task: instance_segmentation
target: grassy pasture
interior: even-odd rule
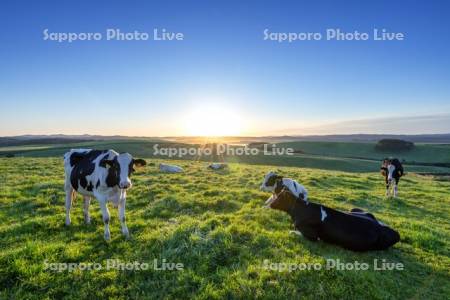
[[[279,146],[290,147],[295,149],[304,151],[305,153],[325,156],[353,158],[364,158],[378,161],[384,157],[393,156],[403,159],[408,162],[427,163],[450,163],[450,145],[446,144],[416,144],[414,148],[410,151],[392,152],[380,152],[375,150],[374,143],[331,142],[287,142],[285,143],[280,143]]]
[[[450,214],[449,181],[411,174],[402,179],[400,186],[400,198],[393,200],[384,199],[384,188],[379,173],[351,173],[303,168],[231,164],[230,170],[221,172],[208,171],[203,162],[175,161],[187,171],[181,174],[161,174],[155,169],[160,160],[148,159],[149,165],[139,170],[133,177],[134,186],[129,192],[127,206],[127,221],[132,237],[126,241],[121,234],[116,210],[110,205],[112,242],[106,243],[103,239],[103,226],[98,204],[94,201],[91,207],[92,225],[84,225],[81,198],[77,198],[72,211],[72,227],[64,227],[63,167],[61,158],[27,158],[0,158],[0,299],[125,298],[219,299],[223,298],[324,299],[447,299],[450,292],[450,228],[448,219]],[[257,190],[263,175],[272,168],[303,183],[309,191],[312,201],[343,210],[359,207],[371,211],[382,221],[396,228],[401,233],[402,241],[387,251],[356,253],[319,242],[314,243],[288,232],[292,228],[288,216],[279,212],[261,208],[269,194]],[[44,270],[44,262],[101,263],[104,267],[107,259],[119,259],[124,262],[151,262],[155,259],[184,263],[184,271],[161,271],[150,269],[141,271],[101,270],[62,272]],[[366,271],[318,270],[277,271],[264,268],[264,260],[274,263],[313,263],[324,264],[326,259],[337,259],[345,263],[357,261],[368,263],[371,267]],[[405,271],[375,271],[372,267],[374,259],[403,263]]]
[[[226,156],[225,161],[232,162],[263,165],[288,166],[350,172],[373,172],[379,170],[381,159],[388,156],[396,157],[406,160],[405,172],[446,173],[450,173],[450,168],[440,166],[416,165],[422,163],[428,164],[435,163],[450,163],[450,145],[418,144],[412,152],[402,153],[389,152],[383,153],[375,152],[373,143],[318,142],[287,142],[276,144],[280,147],[292,148],[303,151],[292,156],[287,155],[271,156],[261,154],[254,156]],[[153,146],[158,142],[163,147],[188,147],[193,146],[188,144],[173,143],[144,140],[118,140],[114,141],[96,141],[67,144],[55,144],[29,145],[9,147],[0,147],[0,157],[9,154],[28,157],[60,157],[71,148],[81,148],[114,149],[119,152],[130,152],[139,157],[164,159],[168,156],[154,156]],[[196,157],[186,156],[183,159],[196,159]],[[204,157],[203,160],[211,160],[211,157]]]

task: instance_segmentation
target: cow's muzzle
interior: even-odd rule
[[[131,187],[131,182],[123,182],[125,183],[120,183],[119,186],[121,189],[127,189]]]

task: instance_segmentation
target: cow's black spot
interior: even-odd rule
[[[282,179],[277,179],[274,184],[274,192],[275,194],[279,194],[285,186],[284,185],[282,181]]]
[[[89,183],[86,189],[88,189],[86,190],[92,192],[93,190],[93,185],[91,181],[89,181]]]
[[[135,171],[133,165],[133,160],[129,163],[128,170],[128,176],[129,176]]]
[[[96,187],[97,189],[100,185],[100,180],[97,180]]]
[[[118,161],[116,156],[113,160],[102,160],[101,163],[103,163],[106,168],[107,164],[109,166],[106,181],[106,185],[109,187],[113,187],[119,184],[120,168]]]
[[[282,179],[282,177],[276,174],[272,174],[274,175],[271,175],[268,179],[266,183],[266,186],[273,186],[276,182],[277,179]]]
[[[79,180],[81,187],[83,187],[85,190],[87,187],[87,183],[86,176],[85,178],[84,176],[79,179]]]
[[[82,153],[73,153],[71,156],[71,164],[72,162],[72,157],[74,157],[73,161],[74,163],[70,178],[71,185],[75,190],[79,190],[79,184],[84,189],[92,191],[93,187],[91,181],[89,188],[86,176],[90,175],[94,172],[95,168],[95,164],[93,162],[98,156],[106,152],[106,150],[93,150]]]
[[[75,152],[71,154],[70,159],[70,166],[72,167],[82,160],[84,159],[85,155],[88,152],[77,153],[79,152]]]

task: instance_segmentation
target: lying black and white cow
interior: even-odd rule
[[[107,202],[113,202],[114,206],[118,207],[120,220],[123,234],[127,237],[130,235],[126,224],[125,217],[126,190],[132,186],[131,181],[129,177],[134,170],[133,166],[142,166],[147,163],[141,159],[135,159],[128,153],[118,153],[112,150],[73,149],[65,154],[64,158],[65,178],[65,186],[66,198],[65,202],[66,212],[66,225],[70,225],[71,221],[70,216],[70,212],[73,200],[77,192],[84,196],[84,214],[85,222],[90,224],[89,206],[92,195],[99,201],[105,227],[104,236],[106,240],[110,240],[110,234],[109,225],[110,215],[107,206]]]
[[[284,188],[279,194],[272,195],[266,202],[266,206],[275,209],[283,211],[289,214],[293,221],[295,229],[300,232],[303,236],[312,241],[322,240],[329,243],[335,244],[347,249],[355,251],[384,250],[397,243],[400,239],[399,233],[379,221],[370,213],[366,213],[359,209],[354,209],[349,213],[341,212],[325,206],[310,202],[299,201],[288,189]]]
[[[383,160],[382,165],[380,169],[382,174],[385,178],[386,188],[386,196],[389,197],[393,188],[393,196],[397,198],[398,192],[398,184],[401,176],[403,176],[404,172],[403,166],[397,158],[387,158]]]
[[[267,173],[260,187],[260,190],[277,194],[285,187],[289,189],[296,197],[302,200],[307,201],[308,193],[304,186],[300,184],[296,181],[292,179],[283,177],[272,171]]]

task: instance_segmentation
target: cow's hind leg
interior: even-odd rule
[[[91,198],[88,196],[84,196],[84,205],[83,209],[84,215],[84,220],[86,224],[90,224],[91,223],[89,210]]]
[[[72,202],[75,196],[75,192],[72,187],[66,187],[65,189],[66,195],[65,202],[66,214],[65,225],[68,226],[71,224],[70,211],[72,206]]]

